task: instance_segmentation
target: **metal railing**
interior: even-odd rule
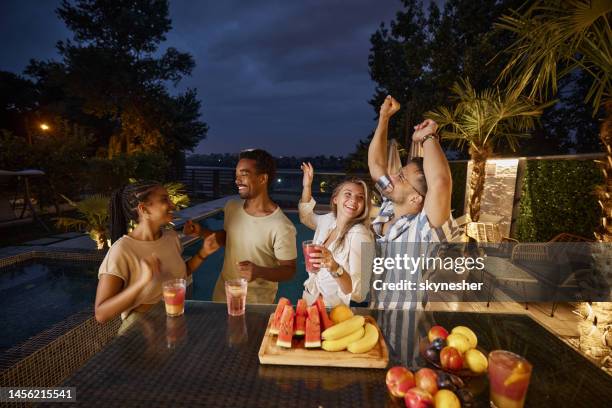
[[[186,166],[181,181],[186,187],[189,196],[207,199],[214,199],[237,193],[235,182],[235,168],[223,167],[191,166]],[[289,195],[293,196],[301,194],[302,188],[302,174],[301,170],[279,169],[271,183],[271,193],[275,195]],[[318,172],[314,174],[313,187],[313,194],[320,196],[329,196],[336,185],[347,177],[347,173],[339,172]],[[361,178],[370,184],[369,174],[351,174],[352,176]]]

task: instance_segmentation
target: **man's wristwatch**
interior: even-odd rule
[[[330,271],[330,275],[334,278],[338,278],[343,275],[345,271],[344,270],[342,267],[343,266],[339,266],[335,273]]]

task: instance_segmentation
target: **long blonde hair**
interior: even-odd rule
[[[330,205],[334,216],[337,217],[337,206],[334,202],[334,199],[338,196],[344,185],[349,184],[356,184],[362,186],[364,193],[364,207],[362,213],[353,219],[350,220],[339,233],[336,240],[337,244],[335,246],[336,249],[341,249],[344,247],[347,233],[355,225],[361,223],[369,230],[371,203],[369,187],[367,185],[362,179],[356,178],[349,178],[340,183],[333,191],[331,198]]]

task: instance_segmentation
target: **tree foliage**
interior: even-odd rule
[[[194,89],[188,89],[182,93],[170,92],[168,84],[177,85],[184,76],[190,75],[195,64],[191,55],[170,47],[163,51],[160,46],[171,27],[167,1],[153,0],[138,0],[127,2],[119,0],[64,0],[56,11],[58,16],[73,33],[73,37],[56,43],[62,61],[31,61],[25,72],[35,80],[40,97],[39,108],[51,115],[57,115],[96,130],[94,138],[98,154],[110,157],[119,154],[129,154],[139,151],[163,151],[173,161],[183,150],[192,150],[207,133],[207,125],[200,120],[200,102]]]
[[[449,103],[453,84],[463,78],[470,78],[471,85],[478,91],[494,87],[496,80],[505,67],[510,57],[502,51],[510,46],[514,40],[512,33],[494,29],[494,23],[511,10],[519,8],[525,1],[521,0],[448,0],[441,9],[432,1],[426,11],[421,0],[403,0],[394,19],[388,23],[382,23],[371,37],[371,48],[369,58],[370,75],[376,86],[373,96],[369,102],[377,116],[381,102],[388,93],[397,98],[402,105],[402,110],[397,113],[390,125],[389,137],[398,139],[401,145],[407,146],[413,125],[423,120],[423,113]],[[592,151],[597,149],[593,130],[597,122],[589,116],[584,116],[584,104],[578,97],[581,85],[576,85],[573,80],[565,83],[565,94],[561,103],[546,110],[542,122],[533,132],[533,143],[524,146],[539,154],[550,154],[568,152],[573,150]],[[350,157],[349,170],[365,170],[367,166],[367,154],[368,139],[359,142],[354,153]],[[457,152],[446,146],[449,156],[458,157]],[[509,154],[512,150],[502,146],[498,153]],[[577,134],[588,135],[577,143]],[[463,152],[459,157],[465,157],[467,152]]]

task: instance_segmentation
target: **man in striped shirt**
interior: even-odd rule
[[[457,230],[456,225],[451,216],[451,200],[452,182],[450,168],[437,136],[437,123],[431,120],[427,120],[414,127],[413,142],[422,145],[423,160],[411,160],[405,166],[397,165],[394,169],[388,165],[387,138],[389,119],[400,109],[400,105],[392,96],[387,96],[380,109],[379,122],[368,151],[368,164],[370,173],[384,199],[379,215],[373,222],[373,229],[376,235],[378,257],[389,258],[405,257],[420,258],[430,255],[435,243],[445,242],[453,240]],[[419,290],[376,290],[372,287],[370,304],[373,309],[407,309],[414,310],[427,300]],[[418,283],[424,273],[420,268],[406,269],[404,264],[386,268],[381,275],[372,278],[381,280],[385,283],[397,283],[405,281]]]

